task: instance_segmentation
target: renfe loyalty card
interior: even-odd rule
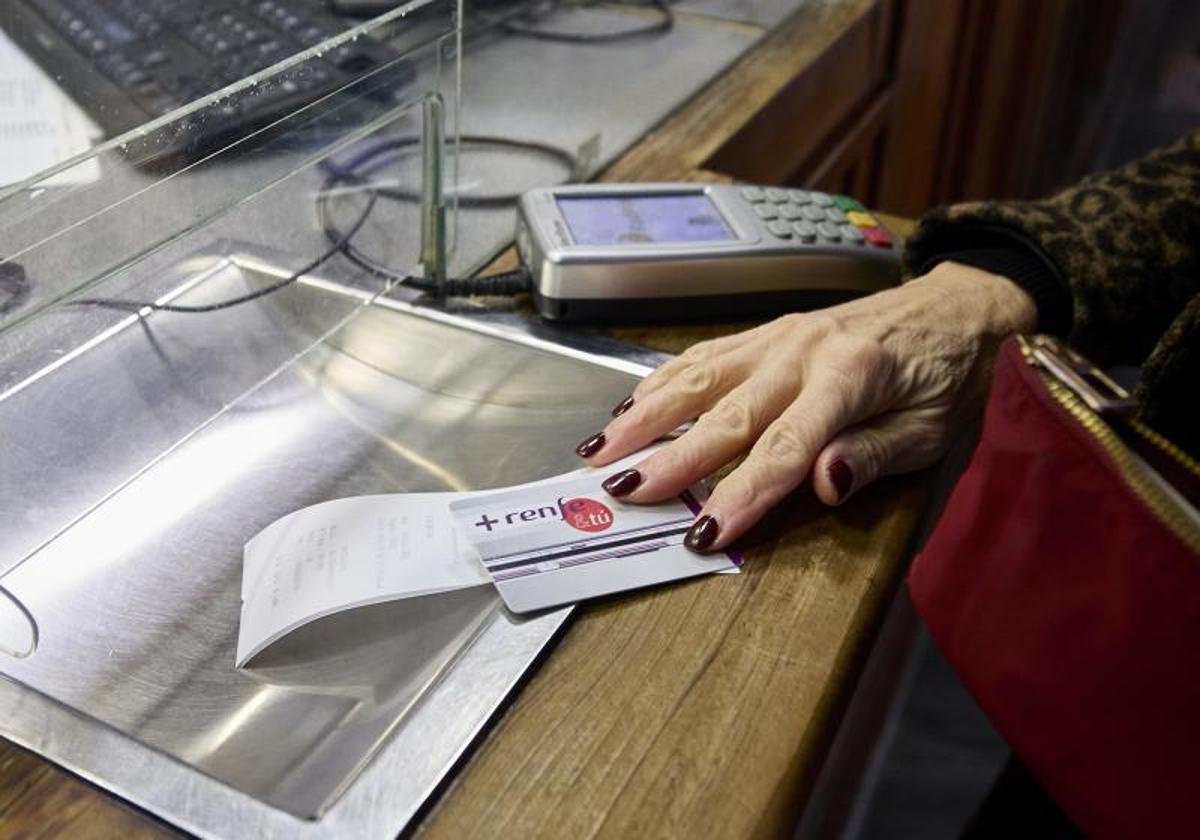
[[[460,531],[472,541],[506,605],[517,613],[572,603],[583,599],[688,577],[737,568],[737,559],[727,554],[699,555],[683,547],[683,539],[700,507],[693,491],[676,500],[654,505],[629,505],[606,495],[600,484],[610,471],[597,470],[489,493],[472,495],[452,501],[449,508]]]

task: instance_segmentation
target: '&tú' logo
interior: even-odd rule
[[[561,508],[564,520],[572,527],[585,532],[597,532],[605,530],[612,525],[614,518],[610,509],[600,502],[584,497],[580,497],[561,503]]]

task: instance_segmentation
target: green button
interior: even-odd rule
[[[845,211],[857,211],[866,209],[858,202],[848,196],[834,196],[834,201],[835,205]]]

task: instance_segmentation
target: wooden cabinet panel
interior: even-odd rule
[[[778,183],[793,181],[798,173],[827,170],[830,151],[842,144],[853,125],[875,106],[882,89],[887,85],[891,62],[893,10],[898,0],[881,0],[855,22],[802,74],[792,80],[706,162],[705,166],[747,181]]]
[[[1105,73],[1114,42],[1132,13],[1127,0],[1088,3],[1083,0],[877,0],[818,58],[767,103],[705,162],[705,167],[747,181],[790,184],[848,193],[879,209],[914,217],[937,204],[971,199],[1032,197],[1079,178],[1091,162],[1080,150],[1087,106],[1079,92]]]

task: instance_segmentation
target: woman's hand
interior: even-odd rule
[[[636,466],[610,477],[604,484],[609,494],[639,504],[671,498],[746,451],[746,460],[717,485],[685,542],[697,551],[721,549],[742,534],[811,473],[816,494],[828,504],[838,504],[881,475],[912,470],[931,464],[943,453],[956,420],[982,400],[995,348],[1005,335],[1033,329],[1037,315],[1030,297],[1008,279],[954,263],[943,263],[924,276],[902,286],[821,311],[789,315],[747,332],[698,344],[652,373],[615,410],[607,428],[580,444],[576,452],[593,465],[602,466],[643,447],[694,418],[699,418],[689,431]]]

